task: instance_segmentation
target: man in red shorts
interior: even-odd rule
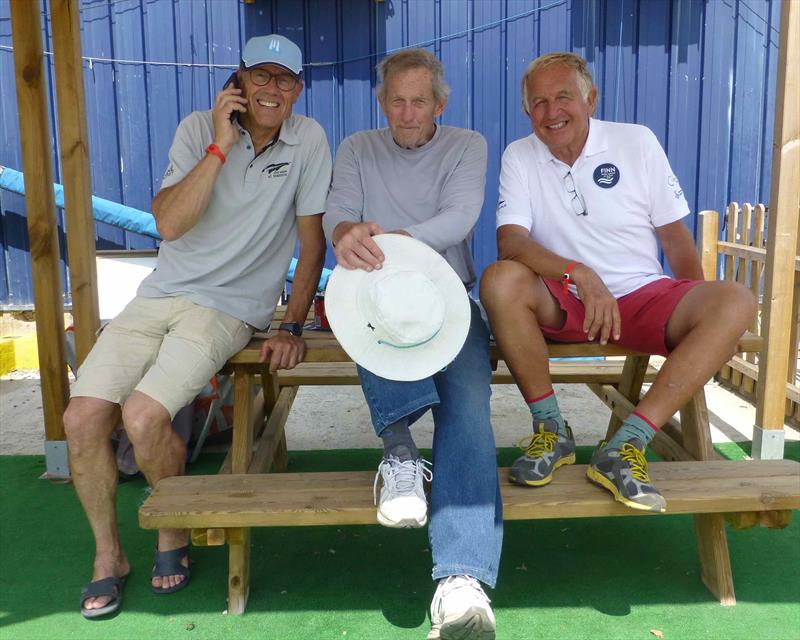
[[[750,291],[738,284],[704,281],[691,234],[681,220],[690,212],[680,186],[656,137],[647,127],[592,119],[598,95],[585,61],[571,52],[544,55],[531,63],[522,80],[523,107],[532,122],[533,134],[510,144],[503,155],[497,221],[499,261],[486,270],[481,281],[481,299],[489,315],[492,330],[533,417],[533,434],[524,443],[525,454],[512,465],[511,481],[537,487],[549,483],[556,468],[576,461],[573,434],[562,416],[550,380],[545,339],[563,342],[610,341],[629,348],[668,357],[651,388],[614,436],[595,450],[588,472],[589,479],[611,491],[617,500],[632,508],[664,512],[665,500],[651,482],[643,452],[658,430],[734,353],[737,341],[755,317],[756,305]],[[659,260],[659,243],[676,278],[664,276]]]

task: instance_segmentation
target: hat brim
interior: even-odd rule
[[[266,60],[258,62],[251,63],[250,65],[246,65],[242,59],[240,63],[243,70],[248,71],[256,67],[263,65],[274,65],[282,68],[290,73],[297,78],[300,78],[302,73],[302,68],[298,71],[294,70],[282,63],[270,60]]]
[[[370,272],[360,269],[349,270],[337,265],[329,277],[325,293],[326,315],[336,338],[352,360],[374,374],[387,379],[401,381],[421,380],[438,372],[454,360],[461,350],[468,334],[471,317],[468,295],[462,281],[441,255],[420,241],[398,234],[382,234],[372,237],[385,255],[384,267],[413,269],[425,274],[437,287],[445,304],[444,321],[439,331],[430,341],[415,347],[401,349],[378,342],[358,304],[358,294],[375,272]]]

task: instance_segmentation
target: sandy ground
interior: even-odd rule
[[[286,427],[288,447],[292,450],[353,448],[372,448],[380,446],[369,420],[369,413],[359,387],[326,386],[300,388]],[[44,450],[44,431],[40,385],[37,372],[17,371],[0,379],[0,455],[42,454]],[[593,445],[603,437],[611,411],[583,385],[555,385],[562,411],[572,426],[579,445]],[[746,401],[728,392],[712,382],[705,386],[714,442],[751,440],[756,409]],[[492,391],[492,418],[498,447],[514,446],[530,429],[530,415],[516,388],[510,385],[495,385]],[[430,447],[433,425],[429,414],[413,427],[414,436],[419,446]],[[799,440],[800,435],[795,429],[785,427],[786,440]]]

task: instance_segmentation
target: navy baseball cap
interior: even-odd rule
[[[275,34],[265,36],[253,37],[246,42],[241,58],[244,69],[249,69],[256,66],[266,64],[274,64],[280,66],[298,76],[302,71],[302,53],[298,46],[286,37]]]

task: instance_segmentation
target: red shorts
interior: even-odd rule
[[[669,350],[665,343],[665,333],[667,323],[677,305],[686,293],[702,281],[666,278],[660,278],[622,297],[617,300],[621,319],[621,335],[618,341],[609,340],[623,347],[646,353],[665,356],[669,354]],[[560,281],[542,278],[551,294],[568,316],[560,330],[542,326],[541,331],[546,338],[557,342],[572,343],[588,342],[583,326],[585,315],[584,306],[580,299],[571,293],[565,293]]]

